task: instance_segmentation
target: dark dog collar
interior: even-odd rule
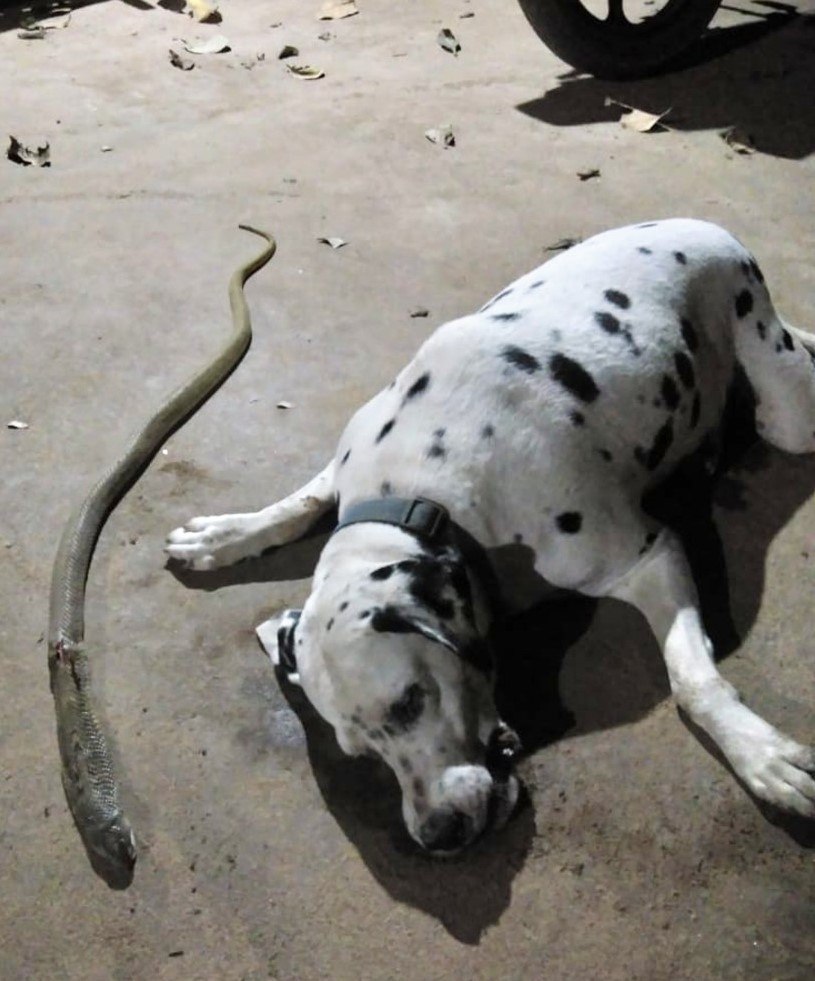
[[[372,522],[394,525],[415,536],[423,543],[438,546],[452,545],[458,549],[467,565],[477,576],[494,613],[498,613],[502,606],[498,581],[484,547],[468,532],[454,521],[445,507],[429,499],[418,497],[411,499],[391,497],[359,501],[350,505],[334,530],[333,534],[348,526],[359,523]]]

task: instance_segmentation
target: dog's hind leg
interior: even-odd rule
[[[192,518],[186,525],[171,532],[165,546],[165,552],[172,558],[193,569],[208,570],[232,564],[243,559],[258,555],[266,549],[294,541],[306,532],[335,503],[333,460],[322,472],[293,494],[257,512]]]
[[[712,645],[702,626],[695,587],[682,546],[672,533],[662,530],[648,553],[603,593],[631,603],[645,615],[662,649],[673,695],[680,708],[713,739],[737,775],[755,796],[785,810],[815,818],[815,750],[789,739],[741,703],[734,687],[721,676],[714,662]]]
[[[735,295],[733,325],[736,355],[757,395],[756,422],[759,434],[771,444],[783,450],[794,453],[815,452],[815,336],[785,324],[776,313],[757,266],[753,262],[745,288]]]

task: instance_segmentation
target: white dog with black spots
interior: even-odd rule
[[[504,602],[517,607],[538,598],[513,580],[521,562],[501,562],[514,545],[541,584],[625,600],[643,612],[662,649],[675,702],[712,738],[737,775],[757,798],[799,815],[815,817],[815,751],[789,738],[749,709],[717,669],[683,548],[675,536],[642,511],[641,498],[718,428],[734,372],[741,366],[755,394],[757,431],[772,445],[794,454],[815,451],[815,338],[780,321],[753,256],[725,230],[704,221],[673,219],[608,230],[561,254],[500,292],[477,313],[445,324],[429,337],[396,380],[355,413],[343,433],[331,464],[302,489],[256,513],[196,518],[170,534],[166,552],[192,569],[212,570],[294,540],[336,503],[341,524],[321,554],[305,608],[259,628],[266,645],[334,729],[341,748],[349,754],[372,752],[385,759],[400,783],[406,829],[426,851],[454,853],[508,817],[519,791],[509,763],[515,749],[511,733],[497,716],[492,693],[492,654],[486,639],[499,590]],[[403,503],[420,521],[394,519]],[[451,519],[444,534],[433,534],[447,511]]]

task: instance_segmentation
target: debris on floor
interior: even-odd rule
[[[597,168],[593,168],[582,171],[578,171],[577,175],[581,182],[600,177],[602,172]]]
[[[354,0],[328,0],[322,6],[318,15],[318,19],[323,20],[334,20],[343,19],[358,14],[359,11]]]
[[[318,237],[317,240],[319,243],[328,245],[335,250],[347,245],[347,241],[339,237]]]
[[[733,126],[719,134],[726,144],[726,145],[740,155],[748,155],[755,153],[755,144],[751,135],[739,127]]]
[[[456,140],[453,129],[452,124],[448,124],[441,126],[426,130],[424,136],[431,142],[442,146],[445,148],[450,148],[456,146]]]
[[[192,54],[215,54],[227,52],[231,50],[230,42],[224,35],[215,35],[205,40],[189,42],[183,39],[179,39],[186,51]]]
[[[653,113],[642,110],[607,96],[604,101],[605,106],[615,105],[627,110],[620,118],[620,123],[624,128],[641,133],[651,132],[658,128],[660,131],[669,129],[662,121],[671,111],[671,107],[659,113]]]
[[[13,162],[24,166],[51,167],[50,155],[50,145],[47,141],[40,145],[33,147],[22,144],[14,135],[9,135],[9,145],[6,152],[7,158]]]
[[[442,28],[437,37],[437,42],[442,49],[451,53],[456,57],[461,50],[461,45],[451,30],[447,28]]]
[[[195,62],[190,58],[181,55],[173,49],[169,49],[169,58],[171,65],[183,71],[191,71],[195,66]]]
[[[306,80],[315,80],[323,78],[325,75],[324,71],[311,65],[299,65],[287,64],[286,66],[289,72],[296,77]]]

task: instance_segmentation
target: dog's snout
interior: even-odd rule
[[[431,812],[421,827],[419,834],[423,846],[432,852],[452,852],[461,849],[472,839],[474,827],[472,818],[460,810],[454,809],[442,809]]]

